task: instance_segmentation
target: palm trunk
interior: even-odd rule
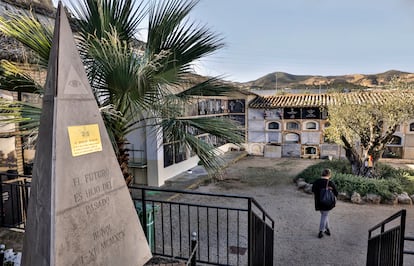
[[[15,146],[17,165],[17,172],[19,175],[23,175],[24,173],[24,162],[23,151],[23,147],[22,138],[20,134],[16,134],[15,139]]]
[[[17,173],[20,175],[24,175],[24,160],[23,145],[22,136],[20,133],[20,129],[19,130],[19,132],[15,132],[18,134],[15,134],[15,146],[17,165]],[[13,100],[22,101],[21,92],[16,93],[13,94]],[[15,128],[20,128],[18,123],[15,126]]]
[[[132,182],[133,178],[132,174],[129,172],[129,168],[128,164],[129,160],[129,154],[128,149],[126,149],[125,141],[122,137],[121,139],[117,140],[117,147],[118,149],[117,154],[117,158],[122,174],[127,185],[128,185]]]

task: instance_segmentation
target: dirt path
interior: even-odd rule
[[[414,237],[414,210],[413,206],[365,205],[356,205],[344,202],[338,202],[337,206],[330,214],[330,220],[332,236],[326,236],[321,239],[317,238],[320,214],[314,210],[313,196],[297,190],[291,179],[306,167],[317,162],[316,160],[273,159],[260,157],[247,157],[229,166],[226,170],[223,181],[200,187],[199,191],[220,193],[239,194],[252,196],[259,202],[275,221],[275,265],[361,265],[365,265],[366,261],[368,229],[377,224],[403,208],[408,211],[406,234]],[[404,260],[404,265],[414,265],[414,256],[405,255]],[[414,251],[414,245],[408,246],[406,243],[407,248]]]

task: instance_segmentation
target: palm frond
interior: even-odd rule
[[[32,12],[22,12],[18,13],[7,13],[7,16],[0,16],[0,31],[4,33],[5,35],[16,39],[22,44],[30,49],[31,54],[29,60],[33,63],[40,65],[45,68],[47,68],[49,55],[53,36],[52,25],[43,24]],[[34,57],[36,60],[32,61]]]
[[[122,40],[119,39],[114,28],[113,31],[107,34],[105,39],[94,41],[90,47],[89,54],[94,58],[93,73],[96,73],[93,78],[92,85],[98,96],[98,98],[106,100],[116,106],[116,108],[124,114],[130,106],[139,105],[143,109],[150,109],[155,99],[159,94],[157,83],[153,79],[158,63],[153,61],[148,61],[147,57],[139,56],[129,47],[124,45]]]
[[[220,156],[220,152],[209,144],[192,135],[188,135],[186,138],[186,142],[189,147],[196,153],[199,158],[201,163],[210,175],[220,170],[223,167],[224,161]]]
[[[157,6],[154,1],[150,7],[149,12],[149,22],[147,44],[147,48],[155,54],[157,54],[165,48],[164,45],[167,41],[171,34],[182,22],[186,18],[190,12],[196,5],[200,1],[187,0],[183,1],[175,0],[170,1],[159,1]]]
[[[21,135],[33,135],[33,132],[37,132],[40,122],[41,108],[35,105],[29,103],[17,101],[7,100],[9,99],[0,98],[0,125],[3,126],[9,124],[15,124],[15,128],[7,133],[14,135],[20,134]]]
[[[20,92],[36,93],[41,94],[44,88],[39,84],[29,75],[23,71],[20,67],[15,64],[5,60],[0,61],[0,89],[4,90]]]
[[[155,55],[165,51],[169,51],[169,56],[165,58],[163,65],[158,74],[162,74],[165,80],[171,83],[175,83],[180,75],[189,71],[192,63],[196,60],[212,53],[223,46],[222,39],[210,31],[205,26],[201,26],[191,23],[187,20],[187,16],[199,1],[188,0],[184,1],[174,0],[169,1],[162,1],[157,5],[150,6],[149,19],[149,24],[147,40],[146,53]]]
[[[93,0],[78,0],[70,6],[77,18],[76,21],[80,30],[80,35],[86,40],[91,34],[100,39],[105,38],[107,32],[110,32],[114,28],[119,35],[119,38],[123,41],[131,42],[135,37],[139,25],[145,17],[148,11],[146,6],[143,1],[138,3],[132,0],[119,1],[113,0],[103,0],[99,1]]]

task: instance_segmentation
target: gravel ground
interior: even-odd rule
[[[298,190],[291,179],[302,170],[310,165],[318,162],[317,160],[289,159],[275,159],[259,157],[247,157],[229,166],[226,170],[221,181],[199,187],[199,191],[207,192],[237,194],[254,197],[275,221],[275,244],[274,265],[366,265],[366,259],[368,232],[369,229],[403,208],[407,210],[407,219],[406,236],[414,236],[414,210],[413,206],[367,205],[357,205],[346,202],[338,202],[337,207],[330,212],[331,236],[325,236],[321,239],[317,238],[320,214],[314,210],[313,196]],[[404,265],[414,265],[414,255],[404,255]],[[414,243],[410,245],[406,244],[406,249],[414,250]]]

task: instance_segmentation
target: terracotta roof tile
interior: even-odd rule
[[[414,91],[404,91],[389,90],[385,91],[377,91],[357,92],[345,93],[323,94],[291,94],[268,96],[257,96],[249,105],[250,108],[263,109],[270,108],[268,109],[284,107],[317,107],[338,104],[338,98],[341,98],[350,103],[361,104],[366,103],[377,104],[379,105],[387,99],[394,98],[414,98]]]

